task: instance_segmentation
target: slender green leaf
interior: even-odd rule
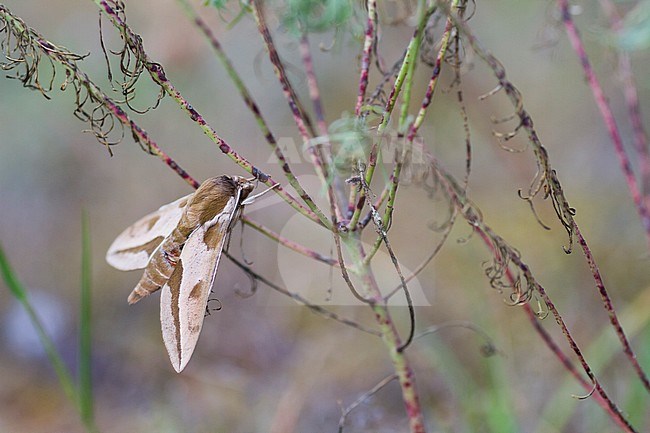
[[[26,290],[15,274],[4,252],[2,246],[0,246],[0,269],[3,279],[11,292],[25,309],[31,322],[37,333],[49,360],[57,376],[66,396],[76,405],[76,388],[69,370],[66,368],[51,339],[47,334],[43,325],[36,312],[30,302]]]
[[[91,358],[92,326],[92,295],[91,291],[92,287],[91,283],[92,279],[90,234],[87,214],[83,211],[82,218],[82,255],[81,278],[79,342],[79,408],[82,419],[89,430],[96,430],[94,427],[94,419]]]

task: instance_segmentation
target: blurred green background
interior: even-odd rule
[[[171,369],[160,335],[158,294],[130,307],[125,299],[141,274],[117,272],[104,262],[104,253],[116,235],[141,216],[192,190],[161,161],[143,152],[128,135],[108,153],[73,115],[72,93],[53,91],[49,100],[5,77],[0,80],[0,241],[70,369],[76,370],[82,209],[89,213],[93,256],[93,367],[97,424],[102,432],[307,432],[336,431],[341,410],[393,371],[381,340],[317,316],[261,284],[253,297],[243,298],[236,293],[250,291],[250,280],[224,259],[214,291],[223,308],[206,319],[203,334],[188,368],[180,376]],[[592,400],[576,401],[571,394],[586,395],[539,340],[520,308],[505,305],[502,295],[490,288],[482,268],[490,253],[460,220],[442,252],[417,280],[430,306],[417,307],[418,328],[466,320],[486,331],[499,351],[487,358],[479,350],[485,341],[469,329],[451,328],[418,341],[409,352],[430,431],[451,432],[543,432],[616,431]],[[481,41],[499,58],[520,91],[597,260],[622,321],[646,370],[650,367],[650,280],[646,240],[611,145],[577,61],[555,16],[553,2],[501,1],[478,5],[470,24]],[[489,116],[505,117],[512,110],[503,94],[478,102],[496,84],[491,72],[468,51],[463,86],[472,131],[474,159],[468,195],[483,211],[484,220],[520,252],[551,296],[610,394],[642,432],[650,427],[648,399],[620,351],[580,251],[567,256],[561,249],[568,242],[549,202],[536,201],[539,217],[553,229],[545,231],[516,193],[533,179],[535,168],[532,152],[506,153],[499,148]],[[152,59],[164,65],[168,77],[228,143],[278,180],[282,175],[252,117],[205,41],[172,0],[127,2],[128,20]],[[66,399],[20,306],[0,282],[0,432],[73,432],[84,431],[73,406]],[[252,92],[277,137],[299,144],[298,135],[252,19],[247,16],[230,31],[214,10],[202,11]],[[91,1],[5,1],[7,7],[50,40],[78,53],[92,53],[81,65],[106,92],[109,88],[98,36],[98,10]],[[168,97],[157,110],[134,118],[177,162],[199,180],[222,173],[245,174],[214,146]],[[334,35],[325,33],[311,38],[327,118],[330,123],[355,108],[360,40],[345,34],[330,51],[317,49],[331,44]],[[412,270],[432,250],[440,236],[427,227],[445,216],[445,203],[431,201],[422,189],[407,185],[401,189],[390,240],[402,263]],[[247,227],[242,248],[256,271],[279,283],[301,280],[304,275],[325,275],[293,288],[326,306],[329,286],[343,290],[320,264],[310,264]],[[423,128],[423,139],[433,154],[461,179],[464,162],[464,139],[450,73],[446,71]],[[605,22],[597,1],[584,1],[576,19],[630,149],[632,142],[613,51],[604,44]],[[398,386],[393,382],[349,415],[345,432],[385,432],[408,430]],[[285,230],[292,213],[287,205],[253,206],[246,213],[274,230],[287,232],[297,241],[309,242],[315,228],[306,223]],[[277,18],[268,18],[292,80],[307,106],[308,94],[295,39],[281,32]],[[389,65],[400,55],[412,32],[408,15],[402,24],[382,26],[380,50]],[[644,113],[649,113],[648,51],[632,53]],[[373,318],[365,306],[331,306],[334,311],[372,326]],[[156,91],[144,76],[135,106],[143,108],[154,102]],[[422,95],[431,68],[421,65],[414,94]],[[109,47],[120,48],[114,28],[104,20],[104,36]],[[407,332],[407,309],[393,309],[401,329]],[[566,347],[552,317],[543,324]],[[301,175],[313,173],[304,158],[293,167]],[[240,230],[235,230],[231,250],[240,258]],[[402,3],[387,2],[394,16],[405,14]],[[332,243],[319,242],[322,254],[333,254]],[[508,144],[524,148],[523,135]]]

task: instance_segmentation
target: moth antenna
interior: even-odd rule
[[[277,183],[276,184],[266,190],[252,196],[247,197],[247,198],[240,203],[243,205],[247,205],[251,204],[258,198],[277,187],[281,184]]]

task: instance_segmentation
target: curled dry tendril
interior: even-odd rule
[[[159,86],[158,94],[154,103],[145,109],[139,109],[133,106],[132,103],[136,96],[136,85],[143,72],[147,70],[146,66],[147,56],[144,49],[142,39],[139,35],[131,32],[128,34],[121,33],[122,44],[121,48],[114,50],[108,50],[106,47],[102,30],[102,19],[100,14],[100,44],[107,67],[108,78],[114,91],[118,91],[122,94],[123,98],[122,102],[126,104],[133,112],[140,114],[145,114],[149,111],[157,108],[165,94],[164,89]],[[126,22],[125,6],[122,0],[106,0],[106,4],[110,5],[115,14],[115,19],[125,24],[123,32],[129,32]],[[121,79],[117,79],[113,76],[109,53],[113,56],[119,58],[119,70],[121,74]]]
[[[57,65],[63,66],[66,75],[59,88],[64,91],[71,87],[75,95],[75,103],[74,116],[90,125],[89,129],[101,144],[106,146],[111,154],[110,146],[120,143],[124,135],[123,127],[106,105],[103,95],[83,71],[79,69],[77,62],[83,60],[88,56],[74,53],[65,48],[51,43],[34,30],[26,25],[24,21],[12,14],[4,5],[0,5],[0,48],[6,60],[0,63],[1,70],[15,72],[8,77],[19,80],[24,87],[39,91],[45,98],[49,99],[49,93],[53,90],[57,72]],[[118,124],[120,131],[116,140],[113,133]]]

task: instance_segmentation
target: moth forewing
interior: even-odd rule
[[[192,194],[190,194],[161,207],[156,211],[142,218],[126,229],[113,241],[106,254],[106,259],[109,264],[117,269],[126,271],[145,268],[155,250],[177,225]]]
[[[189,361],[196,346],[204,320],[207,302],[217,271],[223,249],[229,233],[230,226],[237,213],[237,202],[234,196],[219,215],[210,221],[196,229],[190,236],[184,246],[174,272],[162,290],[161,297],[161,320],[163,339],[174,369],[178,372],[182,371]]]

